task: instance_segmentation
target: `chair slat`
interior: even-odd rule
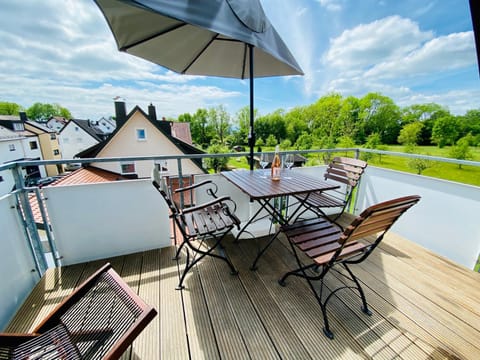
[[[312,260],[312,264],[305,265],[297,254],[295,256],[299,267],[285,274],[278,282],[283,285],[287,277],[294,275],[305,278],[321,307],[324,318],[324,333],[332,339],[334,334],[330,331],[327,317],[326,306],[331,296],[323,296],[324,284],[324,278],[329,271],[337,265],[343,265],[349,273],[345,276],[353,282],[354,286],[348,286],[344,288],[357,289],[361,298],[363,311],[370,314],[364,293],[359,282],[349,266],[364,261],[382,240],[384,235],[401,215],[420,200],[419,196],[414,195],[391,200],[374,205],[368,208],[355,218],[344,231],[340,231],[338,226],[325,216],[315,220],[300,221],[294,224],[283,226],[282,228],[294,252],[300,251]],[[323,267],[316,275],[309,274],[305,271],[315,266]],[[321,281],[320,287],[312,285],[315,280]],[[377,237],[373,240],[365,238],[373,235]],[[340,287],[331,291],[335,292],[345,287]]]

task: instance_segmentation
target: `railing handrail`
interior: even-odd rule
[[[233,153],[207,154],[169,155],[147,156],[136,156],[120,157],[98,158],[70,159],[48,160],[30,160],[14,161],[0,165],[0,171],[11,169],[20,166],[49,165],[61,164],[78,163],[84,164],[89,163],[119,162],[124,161],[136,161],[169,160],[173,159],[177,160],[188,159],[216,158],[221,157],[234,157],[249,156],[249,152],[237,152]],[[280,155],[289,154],[287,153],[300,155],[305,154],[347,152],[370,153],[422,159],[436,161],[451,163],[462,165],[480,166],[480,161],[464,160],[426,155],[407,153],[389,151],[373,149],[355,148],[333,148],[335,149],[299,150],[289,150],[281,151]],[[253,156],[259,156],[261,152],[255,152]],[[265,152],[265,153],[274,154],[274,151]]]

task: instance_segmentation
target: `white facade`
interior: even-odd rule
[[[166,136],[147,119],[140,111],[136,111],[127,121],[108,143],[96,156],[100,158],[140,156],[185,155],[184,153],[173,144],[170,139]],[[151,170],[153,166],[152,161],[135,161],[137,162],[111,163],[106,162],[91,164],[94,166],[105,170],[124,175],[135,174],[140,178],[150,177]],[[182,174],[203,174],[203,170],[199,167],[191,160],[182,160]],[[167,164],[162,164],[162,166],[167,168],[170,175],[174,175],[178,174],[176,160],[168,160]]]
[[[58,136],[60,146],[63,159],[73,159],[76,154],[90,147],[99,143],[99,141],[93,137],[84,130],[77,124],[72,120],[67,123]]]
[[[116,127],[116,123],[112,120],[109,120],[102,117],[97,121],[90,121],[94,123],[94,125],[106,134],[110,134],[114,131]]]
[[[36,136],[27,137],[19,135],[8,129],[1,127],[0,130],[0,164],[25,159],[32,159],[43,160],[39,142]],[[0,196],[7,194],[11,191],[15,183],[12,172],[8,171],[0,172]],[[45,170],[43,166],[39,167],[41,177],[45,177]],[[25,168],[22,169],[23,178],[27,175],[27,172]]]

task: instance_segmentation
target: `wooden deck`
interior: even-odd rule
[[[259,263],[259,269],[255,272],[248,270],[257,250],[255,240],[242,240],[238,245],[227,239],[226,250],[239,272],[238,276],[231,276],[225,263],[212,259],[204,259],[186,279],[186,290],[175,291],[181,265],[171,259],[175,248],[156,250],[49,270],[14,318],[6,331],[27,332],[37,323],[65,296],[84,279],[106,261],[111,262],[114,268],[146,302],[156,307],[159,314],[138,338],[124,358],[132,359],[335,359],[377,358],[382,359],[443,359],[447,358],[480,359],[480,275],[456,265],[410,242],[390,234],[368,260],[354,269],[365,285],[367,299],[373,313],[371,317],[361,313],[359,297],[347,289],[339,292],[329,304],[329,319],[336,339],[330,340],[323,335],[321,310],[303,280],[291,277],[286,287],[279,286],[276,281],[286,271],[292,268],[294,259],[283,239],[272,246]],[[336,286],[343,278],[332,275],[329,279],[329,286]]]

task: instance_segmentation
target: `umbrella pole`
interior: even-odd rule
[[[255,143],[254,124],[254,75],[253,54],[254,48],[252,44],[248,44],[249,52],[249,68],[250,76],[249,80],[250,88],[250,125],[248,139],[250,151],[250,170],[253,170],[254,160],[253,156]]]

